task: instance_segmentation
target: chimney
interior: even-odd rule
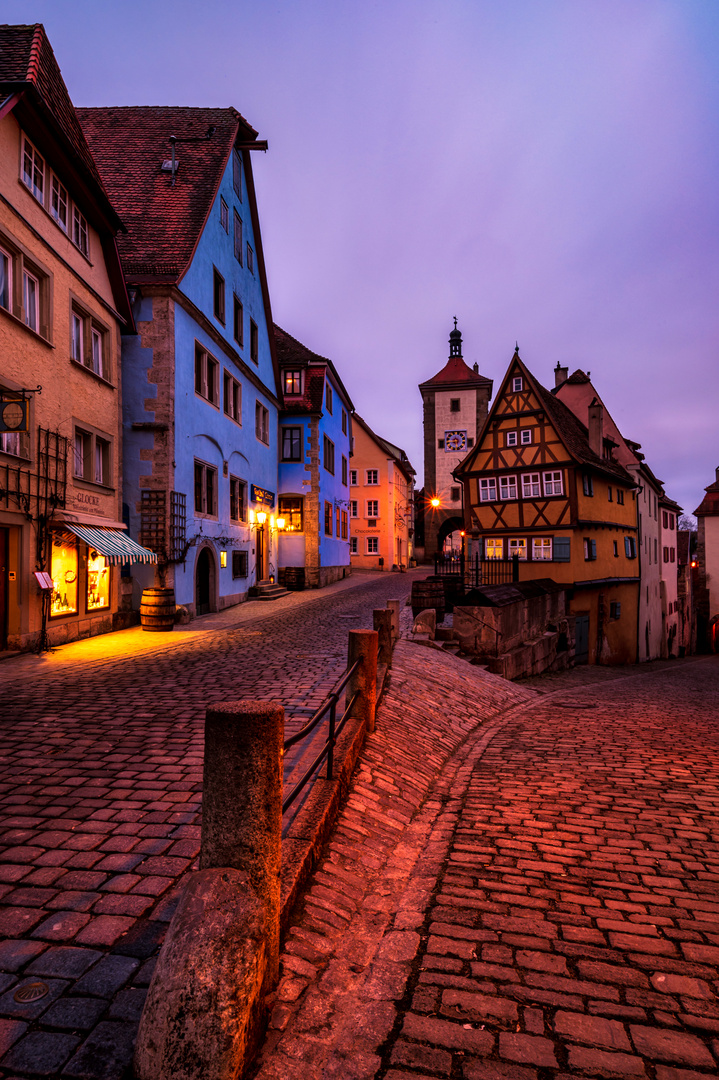
[[[556,368],[554,369],[555,377],[555,388],[560,386],[568,379],[568,367],[561,367],[558,361]]]
[[[588,440],[590,448],[597,456],[601,458],[603,454],[603,406],[595,397],[589,406],[588,411]]]
[[[479,370],[478,366],[478,362],[475,362],[473,365],[473,371],[478,374]]]

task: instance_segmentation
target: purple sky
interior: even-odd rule
[[[421,399],[416,385],[445,365],[453,314],[458,316],[467,362],[499,381],[518,341],[522,357],[539,380],[551,388],[555,363],[587,369],[624,435],[642,443],[650,466],[686,511],[695,509],[718,464],[719,332],[719,5],[711,0],[210,0],[203,5],[194,0],[4,0],[3,22],[44,22],[74,102],[82,105],[135,104],[235,105],[269,143],[269,153],[253,157],[274,319],[309,347],[334,359],[358,411],[381,435],[404,447],[422,478]]]

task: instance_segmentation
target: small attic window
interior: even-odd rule
[[[514,377],[512,381],[512,388],[513,392],[518,392],[523,390],[523,380],[521,376],[517,377]]]
[[[173,163],[171,159],[167,159],[162,161],[161,171],[169,173],[173,173]],[[179,168],[179,160],[175,158],[174,167],[175,174]]]

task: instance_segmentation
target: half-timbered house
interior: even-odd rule
[[[483,560],[517,560],[520,581],[549,578],[567,587],[569,612],[576,617],[576,660],[592,663],[621,663],[637,661],[637,611],[639,583],[635,494],[635,481],[623,466],[614,460],[612,440],[602,440],[590,408],[588,427],[534,378],[516,351],[474,448],[454,472],[464,487],[465,526],[472,539],[471,548]]]

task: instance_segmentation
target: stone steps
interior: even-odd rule
[[[274,601],[290,594],[288,590],[276,583],[261,583],[249,588],[249,598],[267,602]]]

